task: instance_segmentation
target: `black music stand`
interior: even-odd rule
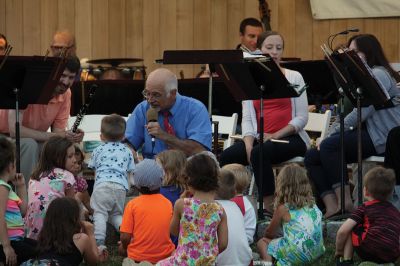
[[[290,69],[297,71],[301,74],[305,82],[309,87],[307,90],[308,104],[312,104],[316,105],[318,110],[319,110],[322,104],[330,104],[337,103],[338,97],[337,88],[328,64],[325,60],[308,60],[304,61],[285,61],[281,62],[281,66]]]
[[[301,88],[296,88],[289,83],[276,63],[270,58],[261,62],[258,58],[244,63],[224,63],[216,65],[217,72],[224,81],[237,101],[260,99],[260,117],[259,122],[260,142],[260,170],[259,168],[260,180],[258,190],[258,202],[259,200],[258,216],[260,219],[264,219],[263,206],[263,196],[262,192],[263,182],[263,172],[262,168],[263,160],[263,153],[262,144],[264,141],[263,136],[264,128],[263,99],[291,98],[299,96],[305,90],[305,86]]]
[[[362,159],[361,132],[362,123],[361,118],[361,107],[366,107],[372,105],[377,109],[389,108],[394,106],[389,96],[374,77],[370,68],[357,54],[355,51],[345,51],[339,50],[339,53],[335,53],[331,55],[327,54],[326,58],[337,81],[344,93],[350,100],[357,109],[357,155],[358,171],[357,175],[358,183],[358,205],[363,204]],[[340,116],[341,158],[342,165],[341,170],[342,179],[341,184],[341,213],[344,214],[344,175],[345,177],[344,169],[345,165],[344,156],[344,119],[342,111]]]
[[[210,68],[209,83],[208,108],[209,116],[212,117],[212,106],[213,84],[213,73],[215,68],[215,64],[222,63],[236,63],[243,62],[243,52],[240,50],[166,50],[163,54],[163,64],[208,64]]]
[[[54,89],[57,85],[61,75],[65,67],[65,62],[63,59],[56,57],[30,56],[9,56],[4,63],[0,71],[0,109],[16,109],[15,137],[16,141],[16,170],[20,173],[20,144],[19,109],[25,109],[28,104],[47,104],[53,96]],[[0,60],[4,59],[0,57]]]

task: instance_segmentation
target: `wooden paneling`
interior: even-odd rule
[[[75,2],[75,31],[77,47],[77,53],[83,58],[92,58],[92,0],[80,0]]]
[[[41,11],[40,4],[40,0],[34,0],[30,1],[24,1],[23,6],[23,37],[24,41],[23,46],[23,54],[27,54],[40,55],[41,53],[41,40],[40,36],[41,28],[41,22],[40,15],[41,17],[40,9]]]
[[[154,63],[155,59],[161,58],[164,49],[233,49],[238,43],[239,22],[246,17],[259,17],[258,7],[259,1],[255,0],[0,0],[0,32],[5,34],[14,48],[12,54],[21,55],[44,54],[50,43],[53,33],[58,29],[68,29],[76,35],[78,56],[91,58],[124,57],[134,57],[143,58],[148,72],[160,66]],[[400,62],[400,18],[390,18],[323,20],[314,20],[311,15],[309,0],[267,0],[271,13],[271,28],[280,32],[285,38],[285,57],[299,57],[306,60],[323,58],[320,47],[321,43],[326,43],[328,36],[348,28],[359,28],[361,33],[371,33],[376,35],[381,42],[387,56],[391,62]],[[178,73],[182,70],[187,79],[199,72],[201,66],[171,65],[167,67]],[[333,47],[346,42],[352,34],[345,36],[339,36],[335,39]]]

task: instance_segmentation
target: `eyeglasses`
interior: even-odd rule
[[[162,94],[157,92],[151,93],[145,90],[144,91],[143,89],[142,94],[146,99],[154,98],[155,99],[159,99],[163,96]]]
[[[50,47],[55,50],[59,50],[66,49],[67,50],[73,47],[73,45],[71,46],[59,46],[51,45]]]

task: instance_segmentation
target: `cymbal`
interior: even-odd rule
[[[105,64],[110,65],[114,67],[116,67],[122,64],[134,63],[143,61],[143,59],[137,58],[107,58],[103,59],[100,59],[88,60],[87,63],[92,64]]]

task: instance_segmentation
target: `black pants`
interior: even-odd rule
[[[16,265],[20,265],[23,262],[29,259],[37,257],[36,256],[36,251],[37,241],[32,239],[26,238],[23,239],[18,241],[10,241],[10,243],[14,251],[17,256],[17,260],[18,264]],[[6,259],[5,255],[3,251],[3,246],[0,245],[0,261],[4,263],[5,265]]]
[[[390,168],[391,168],[395,171],[396,177],[396,185],[400,185],[400,127],[396,127],[392,129],[391,129],[388,135],[386,144],[385,157],[385,167]]]
[[[341,179],[340,166],[340,137],[338,133],[325,139],[320,146],[320,150],[314,149],[308,150],[305,156],[304,163],[308,171],[310,177],[314,183],[318,192],[322,197],[329,193],[333,193],[333,189],[334,189],[340,186]],[[357,162],[357,130],[346,131],[344,135],[345,157],[345,164]],[[362,149],[362,158],[366,158],[373,155],[377,155],[371,139],[366,129],[363,128],[361,141]],[[345,180],[348,180],[346,171]]]
[[[284,140],[288,140],[290,144],[267,141],[262,144],[263,152],[263,157],[262,172],[263,170],[262,194],[265,196],[273,195],[275,191],[275,183],[272,165],[275,164],[281,163],[297,156],[303,156],[307,149],[306,145],[299,135],[292,135],[281,139]],[[220,164],[221,166],[232,163],[237,163],[245,165],[248,165],[246,151],[244,142],[241,141],[236,143],[232,146],[223,151],[220,157]],[[251,154],[251,162],[253,169],[257,186],[260,187],[260,170],[259,153],[260,145],[255,141]]]

